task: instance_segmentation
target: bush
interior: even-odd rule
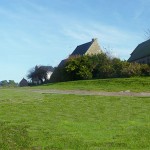
[[[131,63],[125,62],[127,63],[124,63],[121,73],[122,78],[123,77],[127,77],[140,76],[141,74],[141,65],[137,63]]]
[[[146,64],[141,64],[141,75],[144,76],[150,76],[150,66]]]
[[[77,57],[72,57],[68,59],[64,69],[64,71],[69,80],[77,80],[92,79],[92,68],[91,63],[89,57],[90,56],[77,56],[79,57],[75,56]]]
[[[146,76],[150,75],[150,66],[136,63],[130,63],[126,61],[121,61],[120,59],[116,58],[111,58],[109,57],[104,53],[101,54],[95,55],[90,55],[78,56],[70,57],[67,59],[66,59],[64,64],[60,66],[57,67],[52,75],[51,80],[51,82],[53,82],[67,81],[78,80],[95,79],[104,78],[128,77],[141,76]]]

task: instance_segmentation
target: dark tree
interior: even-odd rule
[[[7,80],[3,80],[2,82],[1,80],[1,86],[8,86],[8,84]]]
[[[6,87],[4,86],[10,87],[14,87],[18,85],[17,82],[16,84],[14,80],[8,80],[10,81],[4,80],[0,82],[0,85]]]
[[[55,69],[51,66],[36,66],[30,70],[27,76],[27,78],[32,80],[33,83],[34,81],[39,82],[40,80],[40,83],[46,82],[48,80],[47,75],[49,71],[52,72],[53,72],[53,69]]]

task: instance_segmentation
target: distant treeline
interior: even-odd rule
[[[18,83],[14,83],[16,82],[13,80],[8,80],[10,81],[4,80],[2,81],[0,81],[0,86],[7,87],[14,87],[18,86]]]
[[[112,78],[135,77],[133,76],[149,76],[150,74],[150,66],[146,64],[130,63],[126,61],[123,61],[118,58],[113,58],[104,53],[101,54],[95,55],[94,55],[74,56],[67,59],[65,61],[64,65],[58,66],[53,73],[51,77],[51,82],[58,82],[67,81],[80,80],[93,79]]]

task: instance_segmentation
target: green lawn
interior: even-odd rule
[[[150,141],[149,143],[150,135],[150,97],[115,97],[93,96],[62,95],[57,94],[45,94],[33,93],[29,90],[17,88],[18,89],[0,89],[0,149],[5,150],[49,150],[70,149],[81,150],[79,149],[88,150],[127,150],[131,149],[140,150],[150,150]]]
[[[146,77],[140,78],[142,77],[138,77],[134,78],[120,78],[108,79],[90,80],[86,80],[78,81],[66,82],[54,83],[43,85],[38,87],[34,87],[32,88],[49,89],[63,89],[68,90],[77,89],[84,90],[109,91],[124,91],[129,90],[135,92],[150,92],[150,77]]]

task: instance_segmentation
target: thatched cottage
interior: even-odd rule
[[[70,56],[81,55],[87,55],[98,54],[102,52],[101,48],[100,47],[96,38],[94,39],[92,39],[92,41],[86,43],[78,46],[76,48],[72,53]]]
[[[28,81],[27,80],[23,78],[20,82],[19,85],[21,87],[28,86]]]
[[[91,41],[77,46],[70,56],[66,59],[62,60],[58,66],[54,71],[50,79],[51,82],[57,82],[64,81],[62,74],[62,72],[61,68],[63,68],[63,67],[67,61],[70,57],[78,56],[89,55],[94,55],[102,53],[102,51],[98,43],[97,39],[92,39]]]
[[[130,59],[129,57],[128,62],[135,62],[145,64],[150,64],[150,40],[148,40],[138,45],[135,49],[131,54]]]
[[[75,49],[69,57],[76,56],[81,55],[79,56],[88,55],[94,55],[102,53],[102,50],[98,43],[97,38],[93,38],[91,41],[77,46]],[[58,66],[63,66],[66,61],[68,58],[63,60],[62,60]]]

